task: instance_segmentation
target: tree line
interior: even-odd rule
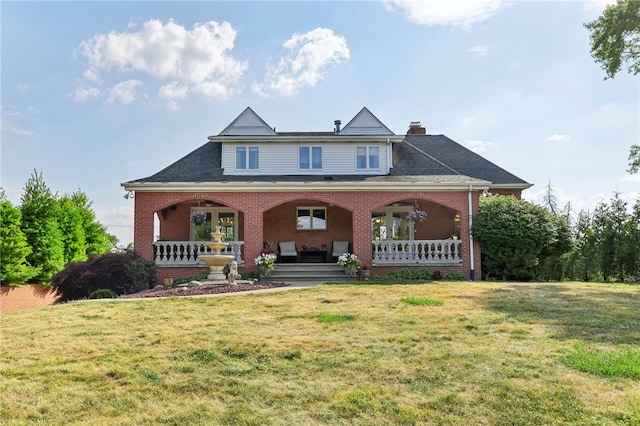
[[[640,197],[636,200],[631,209],[617,192],[608,200],[601,201],[593,212],[581,210],[575,220],[571,219],[570,205],[559,212],[549,185],[544,207],[510,196],[492,196],[481,199],[479,211],[474,217],[472,234],[482,247],[483,279],[560,281],[565,280],[590,281],[640,282]]]
[[[86,194],[79,190],[70,195],[59,195],[51,191],[46,184],[41,173],[34,171],[24,187],[20,206],[14,206],[6,197],[4,190],[0,190],[0,251],[2,258],[0,265],[0,284],[5,285],[17,285],[27,283],[49,284],[53,276],[71,262],[79,262],[87,260],[91,256],[104,254],[114,249],[118,241],[116,237],[108,233],[105,226],[98,222],[89,199]]]

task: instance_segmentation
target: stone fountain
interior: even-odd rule
[[[220,254],[220,251],[228,246],[229,244],[221,241],[221,237],[225,234],[221,232],[221,226],[214,226],[214,232],[211,232],[212,242],[205,244],[213,250],[213,254],[202,254],[197,257],[210,267],[210,272],[207,277],[208,280],[225,280],[226,277],[223,271],[224,267],[231,261],[235,260],[235,256],[232,254],[228,255],[224,254]]]

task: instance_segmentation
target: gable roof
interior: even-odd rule
[[[347,124],[339,132],[340,135],[395,135],[392,131],[377,118],[364,106],[361,111]]]
[[[228,125],[225,129],[220,132],[219,136],[272,136],[277,134],[273,128],[272,128],[249,107],[247,107],[241,114]]]

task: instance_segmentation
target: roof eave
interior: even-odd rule
[[[307,142],[356,142],[360,143],[364,141],[371,142],[382,142],[401,143],[404,139],[403,135],[339,135],[332,135],[320,136],[316,135],[304,136],[264,136],[248,135],[246,136],[209,136],[208,140],[211,142],[229,142],[233,143],[238,142],[265,142],[298,143],[302,141]]]
[[[492,186],[491,182],[475,180],[471,182],[413,182],[409,185],[405,182],[337,182],[333,181],[319,182],[285,182],[281,181],[263,182],[239,182],[235,183],[227,182],[219,184],[207,182],[184,182],[164,183],[126,182],[121,184],[126,191],[151,192],[222,192],[226,193],[233,192],[365,192],[392,191],[405,192],[426,191],[430,192],[441,191],[467,191],[471,188],[475,191],[489,190]]]

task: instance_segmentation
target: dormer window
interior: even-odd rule
[[[322,147],[316,146],[312,147],[304,146],[299,148],[299,169],[322,169]]]
[[[357,169],[379,169],[379,147],[372,147],[356,147],[356,161]]]
[[[236,170],[255,169],[259,169],[259,147],[236,147]]]

